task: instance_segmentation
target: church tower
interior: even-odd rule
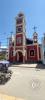
[[[25,40],[25,30],[26,32],[25,25],[25,18],[23,13],[19,13],[17,17],[16,18],[16,46],[20,46],[25,45],[26,41]]]
[[[24,58],[25,54],[26,50],[25,52],[26,43],[26,39],[25,32],[26,34],[25,21],[25,17],[23,13],[19,13],[16,18],[16,30],[15,43],[15,51],[16,59],[19,61],[22,59],[24,63]],[[21,55],[22,53],[23,57]],[[21,59],[21,57],[22,57],[22,58]]]

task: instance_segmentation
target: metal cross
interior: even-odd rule
[[[36,26],[35,26],[33,27],[34,31],[35,33],[37,28]]]
[[[13,31],[11,31],[11,38],[13,34]]]

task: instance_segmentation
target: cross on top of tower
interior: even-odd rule
[[[33,27],[34,31],[35,33],[37,28],[36,26],[35,26]]]
[[[11,38],[13,34],[13,31],[9,32],[11,33]]]

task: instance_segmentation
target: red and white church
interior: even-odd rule
[[[23,13],[19,13],[16,17],[16,34],[12,37],[14,38],[10,37],[9,42],[9,61],[12,62],[20,62],[24,63],[29,62],[36,62],[41,61],[41,47],[39,43],[38,42],[38,35],[35,31],[33,34],[33,39],[28,39],[26,36],[26,30],[25,25],[26,27],[25,18],[25,17]]]

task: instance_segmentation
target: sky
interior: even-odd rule
[[[7,46],[8,43],[8,39],[10,35],[11,37],[11,32],[13,32],[13,34],[17,34],[15,32],[15,18],[19,12],[23,12],[25,16],[26,24],[26,36],[32,38],[33,36],[34,29],[33,28],[35,25],[37,27],[36,31],[38,34],[38,39],[41,44],[41,40],[43,36],[43,35],[45,32],[45,0],[0,0],[0,41],[2,46]]]

